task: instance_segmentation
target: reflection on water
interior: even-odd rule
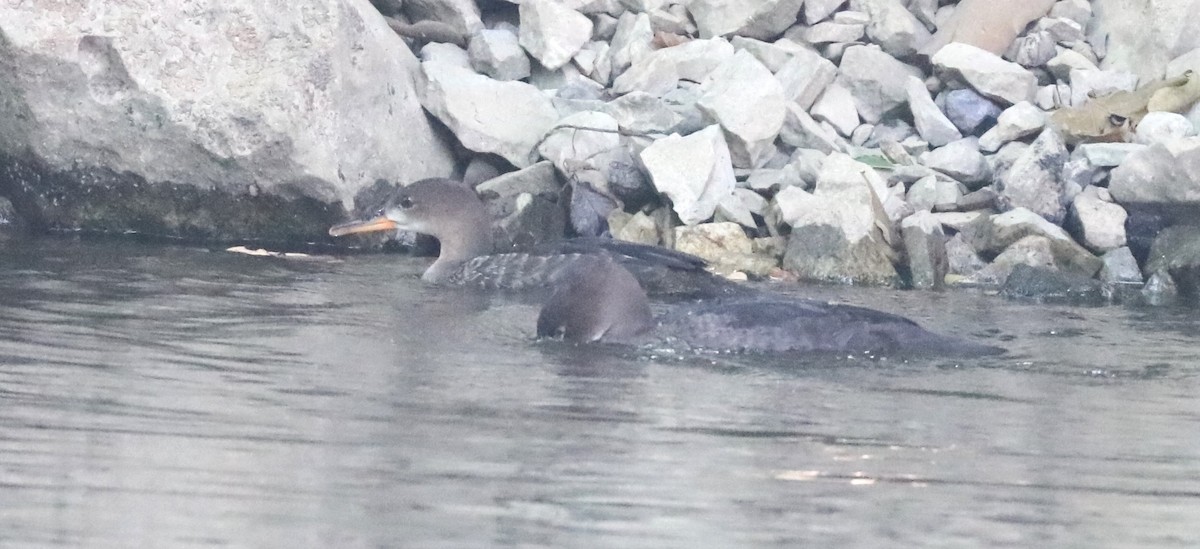
[[[1200,362],[1194,340],[1200,326],[1191,310],[1042,307],[963,292],[937,293],[806,287],[803,293],[907,314],[936,330],[1002,343],[1011,354],[978,362],[867,360],[816,361],[739,355],[681,356],[655,351],[583,348],[531,341],[536,308],[516,300],[424,287],[417,278],[425,261],[392,256],[285,260],[128,243],[41,240],[0,243],[0,547],[214,547],[891,547],[1197,547],[1200,543]]]

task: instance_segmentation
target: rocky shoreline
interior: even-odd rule
[[[1200,107],[1200,40],[1190,2],[1141,11],[1116,0],[961,0],[523,0],[306,1],[279,15],[242,2],[181,9],[121,0],[100,11],[37,2],[0,6],[0,226],[161,234],[215,240],[324,240],[323,230],[353,209],[369,209],[387,184],[450,174],[476,186],[496,221],[497,241],[511,248],[578,233],[667,246],[706,257],[720,273],[859,284],[1004,286],[1008,295],[1112,297],[1114,287],[1142,288],[1152,302],[1169,302],[1177,292],[1194,296],[1200,286]]]

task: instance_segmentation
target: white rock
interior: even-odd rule
[[[979,146],[982,151],[989,152],[995,152],[1006,143],[1036,133],[1045,127],[1046,121],[1046,114],[1039,108],[1028,102],[1022,101],[1003,111],[997,119],[997,123],[980,137]]]
[[[612,89],[615,93],[622,94],[637,90],[643,91],[660,97],[675,88],[680,79],[685,79],[695,82],[702,82],[715,68],[734,56],[734,49],[730,43],[721,37],[707,40],[693,40],[673,47],[656,50],[642,57],[614,81]]]
[[[907,99],[916,127],[922,138],[935,147],[939,147],[963,137],[955,126],[941,111],[933,101],[923,80],[915,77],[909,77],[906,84]]]
[[[498,80],[519,80],[530,76],[530,62],[524,51],[519,45],[517,36],[508,30],[490,30],[484,29],[472,37],[468,49],[471,65],[477,71]]]
[[[797,186],[789,186],[781,189],[773,198],[771,208],[775,211],[778,218],[781,222],[789,226],[793,226],[799,223],[810,211],[824,207],[824,202],[808,192]]]
[[[989,218],[990,228],[990,237],[987,241],[987,245],[979,250],[995,252],[1006,249],[1017,242],[1029,236],[1047,237],[1056,264],[1064,270],[1092,277],[1102,266],[1100,259],[1074,241],[1065,230],[1024,208],[1016,208],[1003,214],[994,215]]]
[[[876,47],[855,45],[847,48],[841,59],[840,72],[836,80],[853,94],[859,116],[866,122],[876,124],[882,119],[884,114],[907,102],[906,84],[909,76],[922,77],[921,70],[901,62]]]
[[[617,120],[604,112],[580,112],[559,120],[538,147],[539,155],[552,162],[561,173],[571,173],[576,165],[604,152],[617,148],[620,143]]]
[[[964,183],[972,184],[981,183],[990,177],[991,172],[987,161],[978,149],[978,138],[968,137],[953,142],[922,155],[921,159],[924,166],[936,170]]]
[[[899,0],[851,0],[850,5],[852,9],[864,12],[870,17],[870,22],[867,26],[866,33],[871,42],[879,44],[884,51],[895,57],[907,57],[912,55],[931,38],[928,30],[905,7]]]
[[[1143,284],[1143,278],[1135,258],[1128,247],[1122,247],[1103,253],[1101,258],[1104,263],[1099,276],[1101,281],[1111,284]]]
[[[1083,244],[1092,251],[1100,253],[1126,246],[1126,236],[1125,225],[1127,214],[1124,208],[1111,202],[1111,197],[1105,189],[1093,186],[1086,189],[1075,197],[1071,204],[1071,214],[1072,224],[1077,230]]]
[[[1139,203],[1162,204],[1169,206],[1186,206],[1190,209],[1200,205],[1200,137],[1190,137],[1170,142],[1151,145],[1139,151],[1130,154],[1111,172],[1109,189],[1116,201],[1125,205]]]
[[[1018,64],[1005,61],[998,56],[987,51],[967,44],[953,42],[941,48],[932,56],[932,63],[939,72],[949,77],[964,81],[981,94],[990,98],[1012,104],[1022,101],[1033,101],[1037,86],[1037,77]]]
[[[457,32],[465,36],[470,36],[484,27],[478,6],[473,0],[404,0],[403,5],[403,11],[414,21],[432,20],[450,25]]]
[[[685,4],[697,26],[701,39],[732,34],[754,38],[769,39],[779,35],[794,23],[804,0],[688,0]]]
[[[867,12],[852,10],[844,10],[833,14],[833,22],[841,24],[858,24],[865,25],[871,22],[871,17]]]
[[[919,211],[901,221],[901,231],[909,264],[913,287],[921,289],[934,289],[942,287],[949,267],[944,233],[941,226],[928,211]]]
[[[459,67],[474,70],[468,52],[457,45],[449,43],[431,42],[424,45],[420,51],[420,59],[424,62],[440,63]]]
[[[781,141],[790,146],[800,149],[813,149],[826,153],[846,150],[846,143],[834,132],[826,130],[806,112],[793,102],[785,106],[786,115],[779,136]]]
[[[620,97],[606,104],[601,110],[615,118],[621,129],[631,133],[639,134],[660,133],[666,134],[679,124],[681,117],[677,113],[670,109],[662,99],[643,92],[636,91]]]
[[[837,67],[832,63],[813,50],[802,48],[794,53],[776,72],[775,76],[783,87],[785,99],[793,101],[803,109],[809,109],[830,83],[834,81],[837,74]]]
[[[822,95],[813,105],[810,112],[814,119],[828,122],[841,136],[848,136],[859,126],[859,118],[853,97],[843,86],[836,82],[827,87]]]
[[[670,199],[674,210],[685,225],[694,225],[711,218],[719,202],[733,192],[735,181],[730,155],[720,126],[712,125],[697,133],[684,137],[675,134],[656,141],[641,152],[640,157],[656,189]]]
[[[1085,143],[1076,147],[1076,151],[1086,159],[1090,165],[1097,167],[1115,167],[1120,165],[1126,157],[1133,153],[1146,149],[1148,145],[1132,143],[1102,143]]]
[[[808,28],[803,35],[805,40],[812,44],[842,43],[855,42],[863,38],[865,31],[865,25],[859,24],[842,24],[831,22],[822,22]]]
[[[1050,17],[1059,18],[1067,18],[1072,20],[1082,27],[1086,27],[1091,19],[1093,11],[1091,6],[1089,0],[1061,0],[1054,5],[1049,13]]]
[[[620,16],[613,38],[610,42],[609,55],[612,73],[618,75],[624,72],[633,64],[654,50],[653,45],[654,33],[649,16],[645,13],[638,13],[626,12]]]
[[[1057,84],[1039,87],[1034,104],[1044,110],[1052,110],[1070,106],[1070,86],[1063,84]]]
[[[1100,70],[1093,62],[1083,55],[1071,49],[1062,48],[1057,54],[1046,63],[1047,68],[1059,81],[1069,81],[1071,70],[1096,71]]]
[[[1049,35],[1053,41],[1070,46],[1075,43],[1084,41],[1084,34],[1082,25],[1070,19],[1054,17],[1046,17],[1041,19],[1035,24],[1033,32],[1043,32]]]
[[[964,195],[959,183],[930,175],[922,178],[913,183],[908,190],[906,197],[907,202],[916,210],[943,211],[954,209],[959,199]]]
[[[569,62],[573,57],[591,37],[593,24],[589,18],[574,10],[563,6],[553,0],[526,0],[519,6],[520,28],[519,44],[523,47],[547,69],[555,70]]]
[[[847,0],[806,0],[804,7],[805,21],[810,25],[817,23],[825,19],[835,12]]]
[[[749,52],[773,73],[778,72],[786,62],[790,61],[797,52],[809,50],[807,46],[802,45],[787,39],[781,39],[774,43],[770,43],[755,39],[738,36],[733,36],[730,40],[731,45],[738,51],[744,50]]]
[[[422,63],[424,79],[417,91],[425,108],[450,129],[464,146],[472,151],[497,154],[518,167],[530,166],[536,160],[535,147],[558,119],[558,114],[550,100],[538,89],[522,82],[500,82],[463,68],[437,63]],[[512,120],[520,120],[521,124],[514,124]]]
[[[1151,112],[1146,114],[1138,124],[1134,136],[1134,142],[1149,145],[1157,143],[1166,143],[1195,135],[1196,131],[1191,122],[1183,115],[1170,112]]]
[[[749,52],[739,51],[711,73],[701,86],[702,95],[697,102],[697,107],[711,119],[719,123],[730,138],[729,143],[734,165],[738,167],[753,167],[767,150],[781,129],[785,117],[783,89],[774,75]]]

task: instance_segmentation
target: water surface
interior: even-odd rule
[[[849,288],[794,288],[789,291],[907,314],[930,328],[1005,346],[1009,355],[981,360],[819,359],[733,355],[694,356],[643,350],[590,348],[532,341],[536,307],[516,299],[425,287],[417,277],[429,260],[391,255],[287,260],[128,242],[43,239],[0,244],[0,547],[1200,547],[1200,365],[1195,311],[1185,309],[1081,308],[1012,302],[972,292],[931,293]]]

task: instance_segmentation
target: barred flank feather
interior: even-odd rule
[[[448,281],[454,284],[460,284],[492,290],[524,290],[549,287],[561,280],[569,268],[585,258],[587,254],[533,255],[522,253],[508,253],[476,257],[464,263],[457,274]]]

